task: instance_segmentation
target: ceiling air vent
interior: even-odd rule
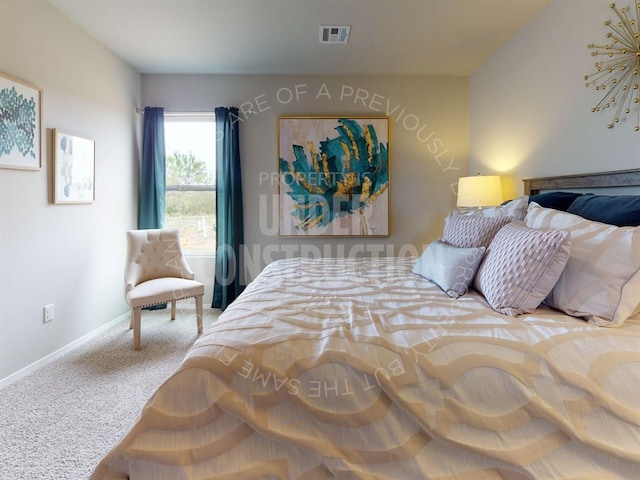
[[[337,44],[346,44],[348,41],[350,30],[350,26],[320,26],[319,35],[319,39],[320,43]]]

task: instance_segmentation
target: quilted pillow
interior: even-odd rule
[[[485,252],[485,247],[465,248],[454,247],[438,240],[430,244],[419,258],[413,269],[413,273],[430,280],[438,286],[450,297],[457,298],[465,294],[474,277]]]
[[[502,314],[513,315],[533,312],[551,291],[566,265],[570,251],[570,237],[568,232],[559,230],[540,230],[527,227],[523,222],[514,222],[504,227],[495,235],[479,268],[474,281],[474,287],[483,294],[492,308]]]
[[[500,217],[494,218],[477,215],[465,215],[453,210],[445,219],[445,223],[442,241],[456,247],[467,248],[484,246],[488,246],[494,236],[503,226],[512,221],[512,217]]]
[[[571,234],[571,254],[564,271],[545,303],[570,315],[586,318],[590,323],[607,326],[618,326],[637,311],[640,303],[640,227],[618,227],[588,220],[573,214],[541,207],[531,202],[525,220],[528,226],[538,228],[564,229]]]
[[[493,218],[504,217],[511,217],[512,220],[523,220],[525,216],[528,204],[528,196],[525,195],[506,202],[499,206],[493,207],[486,207],[479,209],[471,209],[464,211],[464,215],[473,215]]]

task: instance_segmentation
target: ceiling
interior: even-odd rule
[[[141,73],[290,74],[469,75],[551,0],[47,0],[57,9]],[[319,25],[351,25],[350,37],[347,45],[319,44]]]

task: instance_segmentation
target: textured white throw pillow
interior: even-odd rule
[[[445,223],[442,240],[446,243],[456,247],[467,248],[484,246],[488,246],[494,236],[503,226],[512,221],[511,217],[492,218],[476,215],[465,215],[453,210],[445,219]]]
[[[618,227],[588,220],[576,215],[542,207],[533,201],[529,206],[525,221],[528,226],[536,228],[565,229],[571,236],[571,255],[561,276],[545,303],[570,315],[587,318],[590,323],[607,326],[618,326],[637,311],[640,301],[640,227]]]
[[[569,232],[557,230],[541,230],[529,228],[522,222],[514,222],[505,226],[495,235],[479,268],[474,281],[474,287],[483,294],[492,308],[502,314],[513,315],[533,312],[551,291],[563,270],[569,257],[570,247]]]
[[[412,272],[431,281],[437,285],[450,297],[457,298],[465,294],[474,277],[485,252],[485,247],[461,248],[452,246],[438,240],[429,244],[416,263]]]
[[[473,215],[493,218],[510,217],[515,221],[524,219],[527,209],[529,196],[523,195],[506,203],[503,205],[492,207],[486,207],[479,209],[471,209],[464,211],[464,215]]]

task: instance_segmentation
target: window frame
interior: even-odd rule
[[[185,122],[212,121],[215,129],[215,112],[164,112],[164,119],[165,131],[167,122]],[[165,164],[165,194],[171,192],[194,192],[211,191],[216,192],[216,166],[214,162],[213,169],[213,184],[195,184],[191,185],[169,184],[166,179],[167,169]],[[210,253],[199,253],[185,252],[185,256],[192,257],[208,257],[215,256],[215,242]],[[165,142],[165,160],[174,153],[167,150]],[[215,130],[212,141],[215,142]],[[214,230],[217,236],[217,229]]]

